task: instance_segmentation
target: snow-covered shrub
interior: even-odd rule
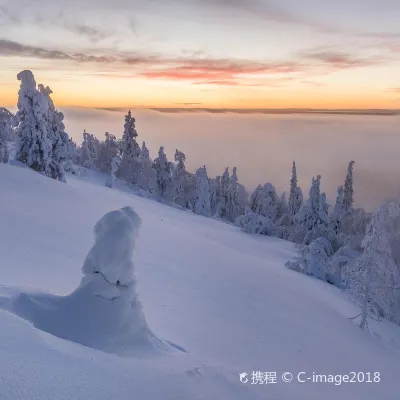
[[[270,219],[254,212],[248,209],[245,214],[238,217],[235,222],[235,225],[241,228],[244,232],[252,234],[257,234],[268,235],[272,236],[275,232],[273,223]]]
[[[319,238],[307,245],[298,245],[300,255],[296,260],[287,262],[286,266],[290,269],[309,275],[311,275],[326,282],[329,269],[328,257],[333,254],[333,250],[328,240],[324,238]]]
[[[68,160],[63,163],[62,164],[64,171],[72,174],[79,177],[83,177],[87,175],[87,170],[86,168],[79,165],[77,165],[72,162],[72,160]]]
[[[338,249],[333,255],[330,260],[328,274],[327,278],[328,282],[333,284],[338,287],[342,287],[342,282],[343,268],[350,262],[351,262],[361,255],[361,253],[353,248],[349,245],[345,245]]]

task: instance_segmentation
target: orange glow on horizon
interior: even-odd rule
[[[276,109],[299,108],[326,109],[400,109],[399,95],[395,92],[381,91],[374,88],[369,90],[365,89],[357,92],[346,91],[342,92],[329,86],[324,87],[318,90],[297,86],[280,88],[262,87],[253,88],[249,87],[211,86],[206,89],[200,88],[196,85],[134,80],[107,80],[83,83],[79,82],[75,83],[58,81],[47,82],[54,92],[52,98],[59,109],[66,107],[111,108],[220,108],[247,109]],[[19,86],[19,81],[12,84],[4,85],[1,90],[0,101],[3,106],[15,108],[17,103]]]

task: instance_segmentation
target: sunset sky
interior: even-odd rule
[[[0,105],[13,106],[16,102],[19,83],[15,76],[23,69],[32,69],[38,82],[50,86],[58,106],[119,107],[295,108],[400,108],[400,0],[394,0],[96,0],[0,0]]]

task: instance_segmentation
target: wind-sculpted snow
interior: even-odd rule
[[[84,275],[78,288],[68,296],[58,296],[46,293],[19,293],[13,301],[4,296],[0,306],[33,323],[35,327],[59,337],[107,352],[129,356],[145,356],[151,353],[175,349],[184,350],[178,346],[162,340],[152,333],[148,326],[139,300],[136,293],[136,277],[134,272],[133,255],[134,244],[141,222],[137,213],[130,206],[105,214],[94,227],[95,241],[87,256],[82,269]]]

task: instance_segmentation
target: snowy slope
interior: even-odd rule
[[[149,326],[158,336],[181,346],[189,352],[137,358],[123,358],[61,339],[34,328],[31,324],[5,311],[0,311],[0,399],[58,400],[63,399],[144,399],[148,400],[235,399],[307,400],[312,399],[398,399],[400,391],[398,376],[400,353],[394,346],[361,332],[347,317],[354,315],[355,309],[340,292],[329,286],[286,269],[283,264],[296,254],[293,244],[274,238],[256,237],[240,232],[236,227],[172,208],[134,195],[127,189],[108,189],[103,186],[105,176],[95,175],[82,179],[70,176],[66,185],[41,176],[26,168],[0,164],[0,305],[21,287],[66,295],[77,287],[82,276],[81,266],[93,242],[92,227],[106,212],[131,205],[143,220],[134,255],[138,279],[138,290]],[[381,372],[381,383],[329,384],[282,382],[279,376],[286,371],[293,373],[344,374],[354,371]],[[277,372],[278,383],[265,386],[239,383],[239,373],[254,371]],[[392,337],[400,337],[397,327],[386,324],[383,331]]]

